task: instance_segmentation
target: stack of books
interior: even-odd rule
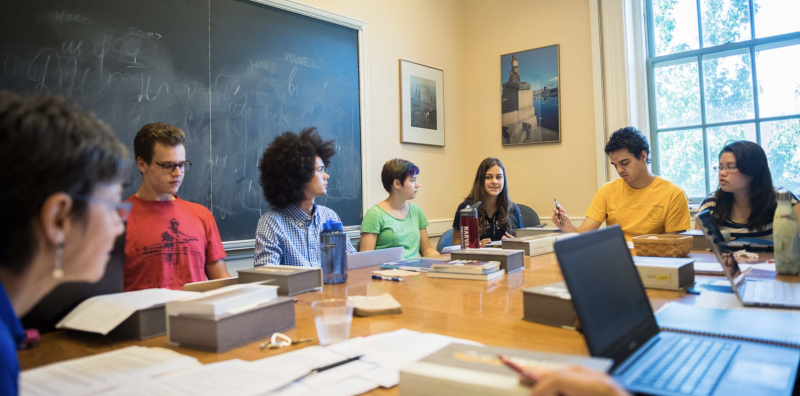
[[[428,273],[429,278],[459,279],[468,280],[479,280],[488,281],[501,278],[505,272],[500,266],[500,261],[455,260],[454,260],[450,261],[432,264]]]

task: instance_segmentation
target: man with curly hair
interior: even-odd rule
[[[226,256],[215,220],[211,212],[202,205],[180,199],[177,193],[192,163],[186,160],[186,134],[177,127],[158,122],[144,125],[133,140],[136,165],[142,176],[142,182],[138,191],[126,201],[132,203],[132,209],[127,225],[124,274],[124,291],[130,291],[151,288],[180,289],[187,283],[230,277],[224,260]]]
[[[631,126],[614,131],[604,150],[621,178],[602,185],[595,195],[580,227],[574,226],[563,207],[559,206],[553,209],[552,221],[561,231],[581,233],[598,229],[604,221],[608,226],[619,224],[627,240],[635,236],[650,234],[677,233],[687,230],[691,226],[687,199],[684,191],[672,183],[654,175],[648,168],[650,151],[646,137],[637,129]]]
[[[257,225],[254,266],[273,265],[285,265],[309,267],[320,267],[320,235],[324,223],[329,220],[341,222],[340,217],[331,209],[314,203],[314,198],[326,195],[329,176],[325,170],[335,152],[333,140],[323,141],[315,128],[306,128],[299,135],[292,132],[286,132],[280,135],[265,149],[259,167],[261,174],[260,180],[264,196],[272,209],[261,217]],[[356,253],[355,249],[347,237],[347,253]]]

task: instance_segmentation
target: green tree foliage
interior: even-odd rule
[[[767,141],[761,141],[764,147],[769,160],[774,184],[777,186],[782,186],[794,192],[800,192],[800,146],[797,144],[800,139],[800,119],[789,119],[791,120],[778,121],[770,123],[765,123],[762,127],[762,134],[767,124],[770,124],[772,131],[771,138]],[[796,94],[800,97],[800,93]]]
[[[708,152],[703,153],[702,129],[658,133],[660,175],[684,188],[691,197],[701,197],[711,192],[706,189],[706,176],[711,190],[717,187],[716,175],[711,171],[706,172],[703,156],[707,155],[709,167],[717,164],[719,152],[728,142],[745,139],[755,140],[754,126],[736,125],[707,129]],[[752,78],[752,61],[749,50],[703,59],[703,76],[706,122],[734,121],[754,117],[754,100]],[[687,63],[655,68],[656,109],[658,128],[700,124],[699,70],[696,58],[690,58]],[[795,191],[800,191],[800,119],[763,124],[762,133],[770,126],[771,132],[769,139],[763,139],[762,143],[769,158],[775,184],[784,186]],[[747,0],[703,0],[702,22],[704,47],[751,39],[749,31],[749,4]],[[653,0],[655,23],[658,39],[656,53],[661,54],[682,52],[691,48],[685,43],[674,43],[676,23],[675,7],[679,0]],[[800,86],[796,92],[800,98]]]

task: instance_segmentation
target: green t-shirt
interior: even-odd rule
[[[416,205],[409,203],[409,212],[405,219],[398,219],[388,213],[377,205],[370,208],[366,213],[363,219],[360,232],[378,234],[376,244],[376,249],[383,249],[401,246],[404,250],[403,259],[419,257],[420,241],[420,231],[426,228],[429,224],[427,219],[421,209]]]

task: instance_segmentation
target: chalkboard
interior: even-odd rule
[[[0,88],[24,94],[65,96],[107,122],[132,152],[133,137],[143,124],[159,121],[177,126],[187,133],[186,156],[193,164],[180,190],[181,198],[207,206],[216,218],[223,241],[253,240],[258,218],[269,209],[260,189],[258,163],[265,147],[281,132],[316,126],[324,138],[336,140],[337,154],[331,161],[328,195],[316,201],[335,210],[347,225],[360,225],[362,210],[361,116],[359,102],[358,30],[249,1],[225,0],[103,0],[31,0],[23,2],[5,2],[0,7]],[[125,183],[125,196],[135,193],[142,177],[135,171]]]

